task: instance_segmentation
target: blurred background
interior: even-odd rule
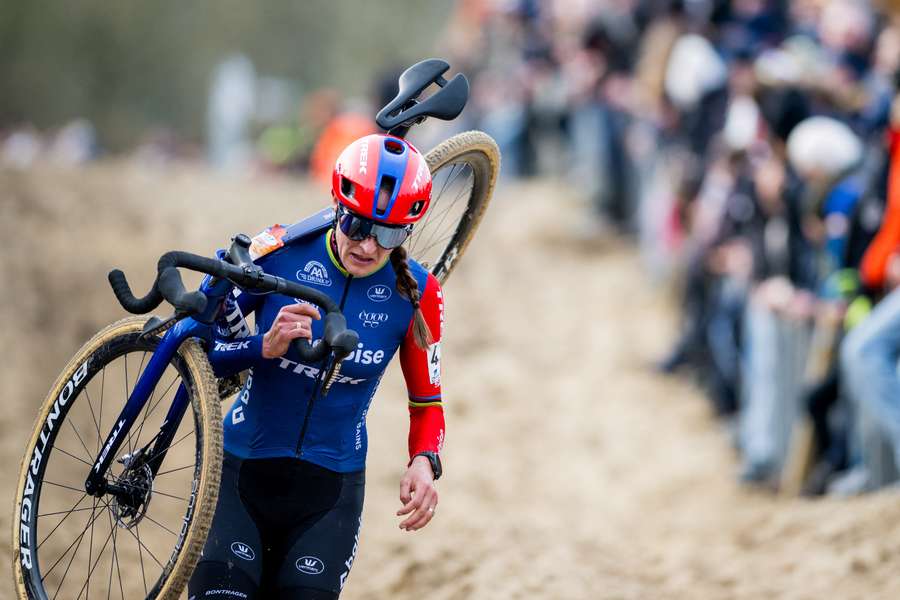
[[[394,94],[398,73],[419,59],[440,56],[469,77],[473,93],[464,114],[453,123],[427,122],[410,136],[423,152],[458,131],[479,128],[496,138],[503,155],[501,183],[477,237],[447,285],[446,386],[448,433],[440,517],[413,536],[396,529],[397,484],[405,463],[406,395],[398,372],[387,376],[369,418],[371,449],[360,555],[343,596],[347,598],[845,598],[896,598],[900,592],[900,483],[900,291],[900,13],[895,3],[859,0],[523,0],[242,2],[62,3],[5,1],[0,12],[0,206],[2,317],[0,377],[0,475],[11,507],[18,462],[42,396],[70,355],[99,328],[123,315],[105,282],[106,271],[121,267],[140,291],[149,286],[156,257],[173,247],[208,254],[235,233],[297,220],[325,205],[333,160],[346,143],[375,129],[373,116]]]

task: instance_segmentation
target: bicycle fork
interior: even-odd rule
[[[87,494],[98,497],[110,492],[118,496],[129,496],[133,491],[106,479],[106,473],[160,380],[164,372],[183,341],[196,334],[199,324],[191,318],[179,322],[168,331],[160,344],[153,352],[151,358],[136,384],[110,432],[107,436],[84,484]],[[167,414],[154,440],[148,456],[133,456],[144,449],[132,450],[131,460],[143,459],[155,476],[173,439],[189,403],[189,394],[185,384],[181,382]]]

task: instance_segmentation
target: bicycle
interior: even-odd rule
[[[358,338],[332,300],[317,290],[264,273],[253,261],[249,236],[235,235],[228,250],[212,258],[172,250],[158,260],[156,279],[147,296],[135,298],[123,272],[113,269],[108,278],[120,305],[134,315],[146,315],[166,301],[176,309],[169,318],[132,316],[109,325],[84,344],[63,369],[41,406],[21,467],[13,517],[13,572],[19,599],[89,598],[91,593],[122,598],[177,598],[191,574],[205,541],[217,501],[222,455],[221,397],[238,389],[232,381],[216,380],[202,345],[210,343],[216,319],[235,287],[243,293],[278,293],[318,305],[325,311],[323,339],[295,344],[304,364],[320,364],[317,398],[322,398],[340,377],[340,362],[356,348]],[[489,203],[499,168],[499,150],[489,135],[474,131],[453,136],[425,155],[434,180],[432,208],[407,241],[409,255],[427,266],[444,283],[467,247]],[[410,67],[400,76],[400,94],[379,112],[375,122],[390,134],[404,137],[410,128],[431,116],[449,121],[459,115],[468,98],[468,81],[460,74],[448,82],[442,76],[450,65],[433,58]],[[179,267],[207,274],[197,291],[185,290]],[[123,576],[123,566],[140,565],[140,575]],[[439,90],[419,101],[420,94],[435,83]]]

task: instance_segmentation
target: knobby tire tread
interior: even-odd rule
[[[474,130],[457,134],[440,143],[427,153],[425,158],[430,170],[433,174],[446,164],[466,158],[473,162],[481,162],[488,173],[478,172],[485,177],[476,176],[474,185],[466,212],[469,221],[459,224],[456,235],[463,234],[456,243],[457,247],[456,257],[448,268],[444,269],[442,274],[434,273],[442,284],[447,279],[464,253],[485,213],[493,194],[500,168],[500,153],[496,142],[484,132]]]
[[[191,575],[205,543],[216,507],[221,475],[221,463],[223,450],[222,423],[217,383],[211,366],[204,351],[196,340],[191,339],[184,342],[178,351],[192,377],[195,389],[191,396],[192,402],[199,402],[199,413],[202,420],[202,460],[200,477],[193,517],[177,560],[155,598],[159,600],[177,600]],[[20,469],[12,518],[12,565],[17,597],[21,600],[29,600],[20,561],[19,544],[22,492],[25,486],[33,450],[55,401],[66,384],[86,358],[117,337],[141,332],[147,316],[125,318],[104,328],[82,346],[66,365],[46,396],[34,424]]]

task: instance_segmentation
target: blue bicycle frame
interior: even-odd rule
[[[182,343],[192,337],[210,339],[212,332],[212,323],[225,296],[231,293],[234,285],[223,279],[215,280],[207,276],[199,288],[208,298],[207,310],[201,315],[180,320],[165,333],[159,345],[154,351],[144,371],[140,376],[114,426],[106,438],[85,482],[85,490],[91,495],[100,496],[109,491],[127,491],[116,489],[117,485],[107,481],[105,475],[129,431],[137,419]],[[181,383],[149,453],[148,463],[155,476],[189,404],[189,392]]]

